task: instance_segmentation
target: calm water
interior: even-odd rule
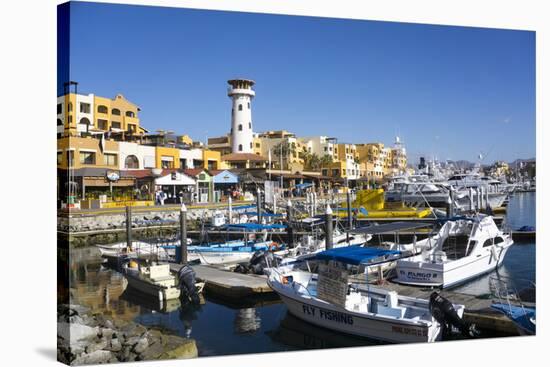
[[[335,333],[306,323],[288,314],[285,306],[276,299],[237,305],[207,298],[205,305],[192,308],[181,308],[178,300],[162,305],[151,302],[144,302],[142,297],[129,293],[126,289],[125,279],[121,274],[103,267],[95,249],[76,250],[72,257],[71,272],[72,295],[76,301],[87,305],[98,311],[108,313],[118,318],[139,322],[145,325],[160,327],[170,332],[197,340],[199,356],[206,356],[269,352],[319,348],[359,346],[374,344],[374,342]],[[511,247],[498,274],[502,275],[535,281],[535,243],[519,243]],[[535,226],[535,193],[522,193],[514,195],[509,204],[508,223],[513,229],[525,225]],[[457,289],[462,292],[472,294],[484,294],[488,292],[488,281],[490,274]]]

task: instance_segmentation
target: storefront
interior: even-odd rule
[[[196,181],[195,188],[193,196],[193,202],[203,203],[212,202],[214,201],[213,191],[213,178],[208,171],[200,168],[195,169],[190,169],[184,170],[184,173]]]
[[[238,188],[239,179],[237,175],[228,170],[221,171],[211,171],[214,188],[214,198],[216,202],[221,201],[226,201],[233,191]]]
[[[195,179],[180,171],[174,170],[163,170],[162,175],[156,178],[154,182],[156,187],[164,192],[166,198],[165,200],[165,204],[174,204],[183,202],[188,203],[192,202],[192,199],[197,183]]]

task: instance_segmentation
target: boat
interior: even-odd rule
[[[431,242],[432,247],[423,251],[417,255],[396,261],[396,276],[395,282],[408,285],[449,288],[466,282],[481,275],[495,270],[502,262],[513,241],[509,232],[505,233],[496,226],[492,216],[480,214],[467,216],[453,217],[445,220],[435,241]]]
[[[431,312],[430,301],[417,298],[403,296],[393,291],[369,285],[365,288],[348,282],[346,267],[352,266],[368,268],[382,262],[388,261],[387,257],[395,256],[395,251],[366,248],[357,246],[328,250],[318,254],[316,258],[322,261],[319,265],[319,274],[315,274],[288,266],[267,269],[269,286],[279,295],[291,314],[304,321],[338,332],[392,343],[434,342],[442,338],[444,328]],[[464,312],[464,305],[452,305],[452,311],[459,320]]]
[[[509,278],[500,276],[494,276],[489,279],[491,292],[495,299],[491,305],[491,308],[502,313],[513,322],[517,330],[520,335],[536,335],[536,305],[534,297],[536,293],[534,283],[530,282],[529,286],[518,292],[514,284],[515,282]]]
[[[187,255],[188,261],[198,260],[204,264],[223,264],[249,261],[256,251],[270,251],[278,253],[282,255],[284,253],[285,245],[270,239],[270,235],[285,228],[285,225],[273,224],[268,225],[253,223],[243,223],[241,224],[229,224],[224,227],[229,231],[239,230],[244,232],[243,239],[212,243],[208,242],[204,244],[189,246],[187,248]],[[259,240],[257,234],[262,234]]]
[[[157,298],[162,302],[167,300],[176,299],[180,296],[180,290],[178,286],[176,278],[170,272],[170,268],[168,264],[142,265],[137,265],[137,262],[131,261],[124,267],[124,273],[128,282],[128,286],[144,294]]]
[[[175,255],[175,246],[179,246],[179,240],[175,241],[167,241],[156,243],[152,243],[141,241],[132,241],[132,245],[129,249],[127,242],[122,242],[106,245],[96,245],[103,257],[111,256],[115,256],[123,254],[131,256],[136,255],[135,257],[142,255],[146,256],[151,255],[156,255],[160,259],[167,259]],[[193,245],[193,240],[189,238],[187,238],[187,245]]]

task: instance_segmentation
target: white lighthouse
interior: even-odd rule
[[[242,79],[227,80],[230,86],[228,89],[228,95],[232,100],[232,126],[231,131],[232,153],[253,153],[253,138],[252,121],[251,102],[255,95],[255,91],[251,87],[256,83],[252,80]]]

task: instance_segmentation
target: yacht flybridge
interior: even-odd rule
[[[513,243],[510,233],[505,233],[498,228],[491,216],[476,214],[478,215],[450,218],[445,222],[436,238],[431,238],[430,248],[423,251],[418,255],[404,259],[397,260],[396,265],[397,277],[395,281],[402,284],[448,288],[465,282],[495,269],[500,266],[509,248]]]

